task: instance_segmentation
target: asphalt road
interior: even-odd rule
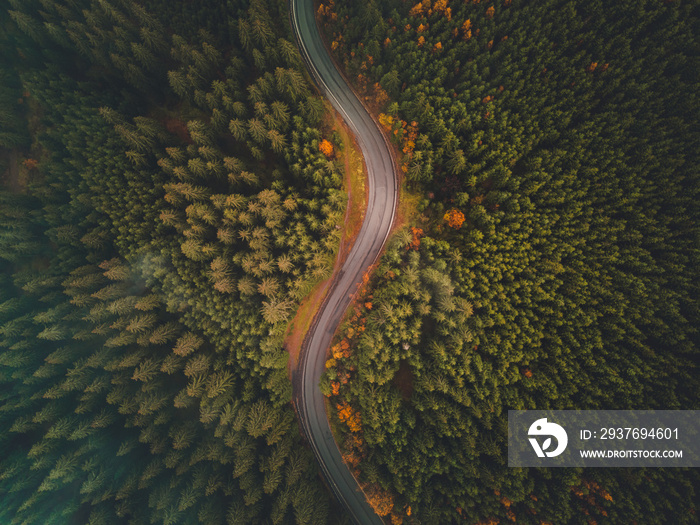
[[[378,257],[388,236],[394,219],[397,202],[398,186],[389,148],[380,130],[337,70],[324,45],[315,22],[313,0],[290,0],[290,9],[293,29],[306,64],[320,89],[343,118],[355,136],[363,154],[368,173],[368,205],[360,232],[314,321],[304,342],[298,367],[294,375],[294,397],[302,427],[319,463],[328,484],[356,522],[361,525],[382,524],[381,520],[369,505],[357,482],[343,461],[338,447],[333,438],[325,411],[324,400],[319,385],[332,337],[365,273]]]

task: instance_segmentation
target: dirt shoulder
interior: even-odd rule
[[[297,365],[300,352],[304,339],[318,310],[322,304],[329,289],[334,277],[341,268],[359,233],[365,214],[368,196],[367,172],[362,155],[353,135],[347,127],[340,116],[326,101],[326,118],[323,128],[331,135],[334,131],[341,138],[341,144],[336,144],[336,159],[344,165],[344,183],[348,198],[341,240],[331,277],[317,284],[312,291],[301,303],[294,318],[290,321],[285,335],[284,346],[290,355],[288,370],[290,375]]]
[[[343,163],[345,171],[345,186],[348,193],[348,202],[344,224],[344,229],[338,254],[331,277],[317,284],[310,294],[302,301],[295,316],[289,324],[285,336],[284,345],[290,356],[288,371],[290,376],[297,366],[302,345],[315,316],[323,302],[330,286],[350,251],[361,228],[365,213],[368,196],[367,173],[362,154],[353,134],[347,127],[342,118],[327,100],[323,100],[327,110],[324,127],[329,133],[336,132],[340,135],[343,146],[338,159]],[[398,229],[417,222],[419,217],[418,206],[422,196],[408,191],[403,183],[403,174],[398,161],[402,153],[383,127],[377,126],[385,137],[391,153],[395,171],[399,178],[398,183],[399,191],[397,211],[391,230],[390,236]],[[381,109],[371,104],[371,97],[360,93],[357,86],[350,82],[331,53],[328,52],[348,84],[352,86],[363,105],[376,123]],[[330,49],[325,33],[320,31],[327,49]]]

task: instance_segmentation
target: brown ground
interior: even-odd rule
[[[345,170],[345,182],[349,197],[340,251],[334,267],[332,277],[318,284],[310,294],[302,302],[295,316],[288,325],[284,345],[290,355],[288,370],[290,374],[296,368],[303,340],[316,314],[326,295],[329,285],[342,265],[353,244],[362,225],[368,196],[366,167],[358,146],[352,134],[332,106],[326,101],[327,114],[324,126],[328,136],[333,129],[341,135],[345,147],[342,154]],[[402,174],[397,160],[402,156],[399,146],[391,142],[391,137],[379,126],[381,132],[385,134],[391,152],[395,170],[399,175],[399,203],[391,233],[407,225],[417,223],[419,219],[417,208],[421,195],[410,193],[404,187]],[[370,107],[359,98],[376,123],[380,109]],[[325,33],[320,31],[327,48],[329,48]],[[362,200],[358,203],[358,195],[362,195]],[[342,75],[344,69],[338,67]],[[358,86],[353,86],[356,92]],[[343,75],[348,83],[348,78]]]
[[[7,170],[0,177],[0,183],[7,189],[14,193],[19,193],[22,189],[22,185],[20,179],[20,173],[18,161],[18,155],[16,150],[10,150],[1,152],[3,157],[7,160],[8,166]]]
[[[330,105],[326,102],[327,116],[323,126],[324,135],[329,136],[334,130],[341,136],[343,143],[342,150],[337,149],[339,145],[335,145],[337,158],[344,163],[345,185],[348,192],[348,201],[339,251],[333,270],[333,277],[338,272],[350,251],[360,230],[365,213],[368,195],[366,170],[362,156],[353,136],[340,117]],[[288,369],[290,373],[296,368],[301,347],[312,321],[323,301],[334,277],[330,278],[319,283],[313,290],[302,302],[295,316],[288,326],[285,338],[284,345],[290,355]]]
[[[408,191],[405,186],[403,173],[400,167],[399,160],[403,155],[400,146],[392,142],[390,134],[378,124],[380,131],[386,138],[391,153],[395,171],[398,175],[399,196],[397,213],[390,234],[405,226],[417,224],[421,221],[420,214],[417,209],[422,195]],[[347,84],[351,86],[362,104],[374,120],[378,123],[378,115],[386,109],[375,104],[376,93],[365,92],[357,83],[355,78],[345,74],[344,69],[336,58],[335,54],[330,50],[331,46],[324,28],[324,24],[318,13],[318,9],[321,2],[316,0],[314,2],[317,24],[320,30],[321,37],[328,52]]]
[[[345,125],[342,119],[326,100],[327,115],[324,124],[327,137],[334,129],[341,135],[345,148],[341,154],[345,169],[345,182],[349,197],[345,220],[345,226],[338,255],[331,277],[317,285],[314,289],[302,302],[295,316],[289,324],[285,337],[284,345],[290,355],[288,370],[290,374],[296,368],[303,340],[316,314],[326,295],[329,285],[342,265],[353,244],[362,225],[368,196],[366,167],[358,146],[353,135]],[[398,207],[391,233],[403,227],[421,222],[417,208],[422,196],[407,191],[403,183],[403,174],[397,161],[402,155],[399,146],[391,142],[391,137],[379,126],[385,135],[392,154],[395,172],[399,174],[399,198]],[[381,108],[371,108],[359,98],[376,123]],[[321,30],[321,35],[327,48],[329,48],[325,33]],[[338,67],[342,75],[344,68]],[[358,86],[353,86],[356,92]],[[348,78],[343,75],[348,83]],[[410,387],[405,390],[410,392]]]

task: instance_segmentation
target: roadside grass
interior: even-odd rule
[[[399,197],[396,221],[392,229],[392,234],[403,227],[414,226],[419,226],[425,222],[425,218],[419,208],[424,196],[420,193],[407,188],[403,180],[399,187]]]
[[[335,263],[332,276],[319,281],[302,301],[293,319],[289,322],[285,334],[284,345],[290,356],[288,367],[289,373],[297,367],[302,344],[314,318],[324,300],[334,276],[341,267],[361,228],[367,204],[367,174],[362,155],[352,135],[343,122],[341,118],[328,102],[324,100],[326,115],[322,128],[324,136],[339,138],[339,144],[334,144],[336,160],[344,166],[344,188],[348,194],[342,237],[338,250],[335,255]]]
[[[327,279],[318,283],[307,297],[303,299],[294,317],[289,323],[285,334],[284,345],[285,349],[289,352],[290,358],[288,367],[290,373],[297,367],[301,346],[315,316],[326,295],[331,279]]]
[[[367,175],[364,160],[352,134],[326,100],[327,114],[334,116],[332,129],[339,135],[341,142],[341,149],[339,153],[339,160],[344,164],[345,184],[348,194],[348,200],[345,224],[344,241],[348,241],[346,248],[348,253],[360,231],[366,210],[368,196]],[[344,247],[341,243],[341,256]]]

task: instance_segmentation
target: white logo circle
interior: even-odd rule
[[[544,442],[541,447],[537,439],[530,437],[529,440],[538,457],[555,457],[559,455],[566,449],[568,442],[568,436],[563,427],[555,423],[547,422],[547,418],[543,418],[535,421],[530,427],[528,431],[528,436],[550,436]],[[557,439],[557,447],[551,451],[546,451],[550,446],[552,442],[551,436]]]

